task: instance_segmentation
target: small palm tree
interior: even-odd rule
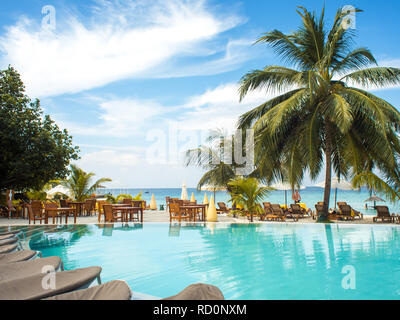
[[[229,182],[228,184],[230,188],[231,199],[230,201],[235,204],[243,206],[244,210],[248,211],[250,215],[251,222],[253,222],[253,215],[259,213],[263,211],[261,204],[262,200],[266,197],[269,192],[273,190],[271,187],[260,187],[258,180],[255,178],[245,178],[237,177]]]
[[[70,175],[68,179],[61,182],[64,187],[68,188],[73,198],[77,201],[83,201],[88,198],[99,188],[103,187],[101,184],[105,182],[109,182],[113,180],[106,178],[102,178],[91,184],[91,180],[95,174],[93,173],[87,173],[80,168],[75,165],[71,165],[71,171]]]
[[[230,180],[236,177],[236,166],[232,158],[229,164],[224,161],[223,151],[225,143],[232,143],[231,139],[222,139],[220,138],[226,135],[220,130],[213,130],[206,141],[211,142],[212,146],[202,145],[195,149],[187,150],[186,155],[186,166],[193,165],[204,169],[206,172],[198,182],[197,189],[200,189],[204,186],[210,186],[214,188],[214,201],[215,199],[215,193],[218,188],[227,188]]]
[[[317,179],[325,163],[324,215],[319,218],[323,221],[328,217],[332,170],[338,176],[346,177],[352,169],[354,173],[368,161],[381,170],[392,170],[396,165],[396,158],[400,150],[400,143],[397,135],[400,127],[400,112],[386,101],[356,86],[369,87],[382,87],[400,84],[400,69],[387,67],[379,67],[372,53],[366,48],[353,48],[354,32],[344,26],[349,14],[339,8],[330,31],[326,27],[324,12],[319,17],[299,6],[302,25],[294,32],[288,35],[276,29],[263,35],[257,42],[269,44],[289,66],[268,66],[263,69],[250,72],[241,79],[240,99],[244,98],[249,91],[260,89],[282,94],[266,102],[241,116],[239,123],[241,129],[251,128],[255,129],[255,158],[257,167],[266,169],[267,180],[276,173],[275,168],[283,163],[288,170],[288,178],[291,185],[298,184],[303,178],[304,172],[308,172],[312,179]]]

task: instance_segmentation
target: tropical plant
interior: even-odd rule
[[[106,201],[111,204],[116,204],[117,202],[117,201],[116,197],[112,196],[111,194],[107,194],[106,197]]]
[[[98,188],[103,188],[102,183],[113,181],[108,178],[103,178],[99,179],[92,184],[91,183],[92,178],[96,175],[93,173],[87,173],[77,166],[72,164],[70,167],[71,171],[70,175],[68,179],[61,182],[61,185],[69,189],[72,197],[77,201],[83,201],[91,196]]]
[[[138,201],[142,201],[143,200],[142,196],[143,192],[142,191],[134,197],[133,196],[133,200]]]
[[[39,100],[32,101],[25,93],[25,87],[18,72],[9,65],[8,69],[0,71],[0,135],[1,139],[0,148],[0,191],[11,189],[26,191],[31,189],[40,190],[49,181],[53,179],[64,179],[68,174],[68,166],[71,160],[78,160],[79,148],[73,146],[71,137],[66,130],[61,130],[48,115],[43,115]]]
[[[117,196],[116,199],[117,202],[124,199],[131,199],[131,200],[133,199],[132,195],[128,194],[121,194]]]
[[[269,192],[274,189],[270,187],[261,187],[257,179],[255,178],[242,178],[238,177],[231,180],[228,184],[230,187],[230,192],[231,197],[230,202],[237,205],[241,205],[245,211],[249,212],[251,222],[253,222],[253,215],[259,213],[263,212],[261,204],[262,200],[267,196]]]
[[[353,179],[353,188],[360,188],[365,186],[369,188],[370,190],[374,190],[374,192],[382,193],[392,202],[396,202],[400,201],[400,179],[398,175],[392,175],[385,178],[381,178],[376,174],[371,171],[367,172],[362,172],[356,175]]]
[[[27,192],[26,193],[27,197],[32,200],[38,200],[45,201],[47,198],[47,192],[53,188],[61,182],[58,180],[51,180],[43,186],[44,187],[38,190],[32,189]]]
[[[241,101],[251,90],[262,89],[279,95],[241,116],[239,122],[239,128],[253,128],[255,132],[255,160],[257,168],[267,180],[279,175],[280,168],[285,167],[287,171],[287,178],[292,185],[300,184],[306,171],[314,181],[318,177],[325,163],[324,213],[319,220],[326,220],[328,215],[332,169],[336,175],[346,177],[352,172],[356,174],[368,163],[384,172],[390,172],[397,165],[395,160],[400,150],[398,135],[400,124],[400,113],[391,104],[363,89],[358,88],[381,87],[400,84],[400,69],[387,67],[379,67],[372,53],[366,48],[353,49],[354,31],[345,27],[349,13],[338,10],[331,29],[326,30],[324,10],[319,18],[302,7],[298,11],[303,23],[297,30],[288,35],[276,30],[263,34],[255,43],[265,43],[271,46],[275,51],[289,66],[268,66],[261,70],[255,70],[245,75],[241,80],[239,93]]]
[[[227,188],[228,182],[236,176],[235,170],[237,166],[236,166],[232,155],[230,155],[229,161],[225,161],[224,150],[225,144],[232,143],[232,140],[221,138],[226,136],[221,130],[212,130],[207,140],[212,145],[202,145],[195,149],[187,150],[186,153],[186,166],[193,165],[206,170],[206,172],[199,181],[197,187],[199,190],[204,186],[212,186],[214,193],[214,201],[215,199],[215,191],[221,188]]]

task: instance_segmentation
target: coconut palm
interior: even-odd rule
[[[75,165],[70,165],[71,171],[69,178],[61,182],[61,185],[69,189],[71,194],[76,201],[83,201],[91,196],[98,188],[103,188],[102,183],[113,181],[108,178],[103,178],[99,179],[92,184],[91,183],[92,178],[96,175],[93,173],[87,173],[80,168]]]
[[[252,71],[243,77],[240,84],[240,99],[244,98],[249,91],[260,89],[281,94],[241,116],[238,128],[253,128],[255,132],[255,154],[256,166],[268,178],[280,175],[279,168],[283,163],[288,172],[287,176],[292,185],[299,184],[303,178],[304,173],[308,172],[313,180],[317,178],[325,164],[324,214],[320,220],[325,220],[328,214],[331,183],[332,168],[337,176],[346,177],[351,171],[356,172],[368,162],[383,171],[391,171],[396,165],[396,155],[400,150],[398,136],[400,121],[400,114],[390,103],[359,87],[381,87],[400,84],[400,69],[378,66],[373,54],[366,48],[353,48],[354,32],[344,27],[348,14],[339,9],[330,30],[326,30],[324,10],[319,18],[300,6],[298,12],[303,22],[298,30],[290,34],[275,30],[264,34],[256,43],[267,43],[289,66],[268,66],[261,70]]]
[[[236,176],[236,170],[237,166],[233,158],[233,155],[229,155],[229,161],[225,161],[224,148],[227,144],[233,144],[234,138],[224,138],[228,135],[223,130],[218,129],[210,131],[209,137],[205,140],[212,145],[202,145],[195,149],[187,150],[186,153],[186,166],[193,165],[206,170],[206,172],[199,181],[197,186],[198,190],[207,185],[213,187],[214,195],[214,201],[215,199],[215,193],[218,188],[228,188],[228,182]]]
[[[230,186],[231,202],[237,205],[241,205],[245,211],[249,212],[251,222],[253,222],[253,215],[264,211],[263,210],[261,204],[262,201],[271,190],[274,190],[269,187],[260,187],[258,180],[255,178],[244,178],[238,177],[232,180],[227,184]]]

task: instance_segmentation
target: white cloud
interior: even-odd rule
[[[166,1],[140,1],[128,0],[122,5],[117,1],[99,1],[99,5],[93,9],[91,17],[83,22],[71,13],[65,20],[61,20],[62,14],[57,10],[57,28],[55,32],[43,30],[38,22],[25,17],[21,18],[16,25],[8,27],[6,32],[0,39],[1,65],[5,66],[11,63],[21,73],[29,94],[39,97],[79,92],[108,84],[113,81],[150,74],[157,77],[157,66],[176,56],[204,51],[200,49],[202,44],[242,22],[237,16],[218,17],[207,8],[204,1],[186,1],[182,0]],[[229,64],[231,60],[228,52],[225,64]],[[238,60],[234,56],[232,61]]]

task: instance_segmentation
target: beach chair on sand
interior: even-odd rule
[[[67,271],[55,272],[52,274],[48,274],[49,280],[46,286],[43,285],[44,276],[42,273],[10,280],[0,281],[0,300],[31,300],[42,299],[73,291],[87,288],[97,279],[98,283],[101,284],[100,275],[102,268],[97,266],[95,267],[91,267],[78,269]],[[55,286],[50,284],[52,283],[51,277],[54,277]]]
[[[219,208],[217,209],[217,213],[229,213],[230,211],[230,210],[227,206],[226,208],[226,204],[223,202],[218,202],[217,204]]]
[[[304,218],[307,213],[304,208],[297,204],[291,204],[290,206],[291,208],[289,210],[291,213],[297,216],[297,218]]]
[[[352,220],[356,220],[354,219],[357,218],[361,220],[363,219],[363,214],[353,209],[352,208],[352,207],[346,204],[340,203],[340,206],[338,202],[338,204],[340,212],[337,216],[338,219]]]
[[[271,208],[272,215],[277,217],[271,220],[278,221],[284,221],[286,220],[286,216],[285,213],[279,204],[271,204],[270,208]]]
[[[387,206],[376,206],[377,213],[377,217],[373,217],[373,222],[378,222],[376,221],[380,220],[383,222],[385,222],[394,223],[395,217],[391,215]]]

